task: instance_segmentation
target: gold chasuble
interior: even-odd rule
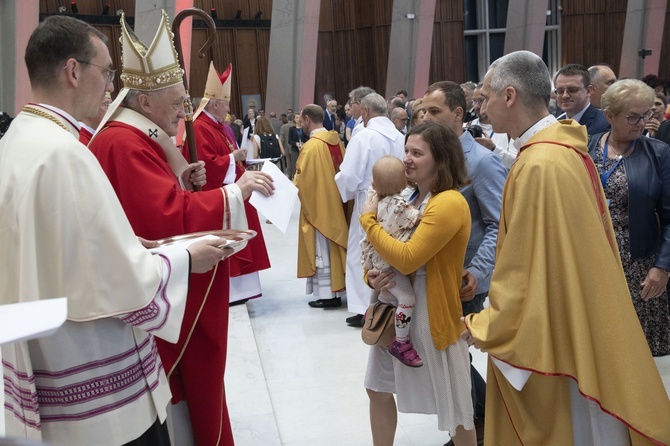
[[[490,288],[490,305],[480,313],[469,315],[465,321],[478,347],[492,356],[517,368],[533,372],[520,392],[513,387],[490,359],[488,365],[486,418],[486,444],[493,445],[563,446],[574,444],[568,380],[577,382],[581,394],[627,425],[633,445],[670,444],[670,403],[632,305],[598,175],[587,153],[585,128],[570,121],[562,121],[542,130],[529,139],[509,173],[504,191],[495,266]]]
[[[329,240],[330,250],[331,291],[342,291],[345,287],[346,250],[348,237],[348,226],[345,216],[344,207],[334,179],[344,155],[344,148],[336,131],[315,132],[303,146],[296,162],[296,171],[294,182],[297,187],[301,206],[299,225],[298,250],[298,278],[312,277],[316,272],[316,230]]]

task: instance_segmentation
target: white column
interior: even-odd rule
[[[504,53],[506,54],[520,50],[528,50],[542,57],[545,33],[545,28],[548,6],[548,1],[520,0],[509,0],[508,13],[506,28]]]
[[[316,61],[319,24],[320,2],[313,0],[273,0],[272,5],[272,14],[266,93],[264,110],[285,110],[292,107],[297,112],[300,108],[314,101]]]
[[[0,0],[0,43],[0,58],[1,62],[0,67],[0,110],[14,116],[18,113],[23,105],[31,100],[31,90],[27,71],[24,60],[25,50],[30,36],[39,23],[39,0]]]
[[[407,89],[410,97],[422,97],[428,86],[430,70],[430,61],[432,50],[432,42],[436,4],[435,0],[394,0],[390,40],[389,45],[390,50],[387,70],[386,97],[392,96],[401,89]]]
[[[648,74],[658,74],[667,4],[667,0],[628,0],[625,26],[621,54],[621,60],[618,78],[623,78],[627,77],[640,79]],[[642,58],[638,53],[643,49],[652,51],[651,55]]]

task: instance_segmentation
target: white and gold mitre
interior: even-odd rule
[[[214,67],[213,62],[210,62],[209,72],[208,75],[203,96],[209,99],[221,99],[230,101],[231,93],[231,83],[232,79],[230,75],[232,70],[232,64],[229,64],[227,68],[223,73],[219,75]]]
[[[229,64],[226,70],[222,74],[218,74],[212,62],[211,61],[204,91],[203,97],[193,117],[193,120],[197,118],[210,100],[215,99],[230,101],[231,96],[232,70],[232,64]]]
[[[121,25],[122,31],[120,39],[122,50],[122,73],[120,77],[125,88],[146,91],[159,90],[183,82],[183,71],[180,67],[177,54],[173,42],[173,34],[170,30],[168,16],[163,9],[160,24],[151,45],[147,48],[127,25],[124,13],[121,17]]]

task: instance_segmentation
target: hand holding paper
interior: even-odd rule
[[[266,197],[255,191],[251,195],[250,202],[260,213],[268,219],[281,231],[285,234],[298,194],[298,190],[294,185],[281,171],[276,165],[270,162],[265,162],[261,170],[271,176],[274,181],[275,190],[273,195]]]

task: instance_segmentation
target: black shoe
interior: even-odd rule
[[[342,303],[341,302],[341,298],[336,297],[329,299],[320,299],[313,301],[308,302],[309,306],[313,308],[334,308],[341,307]]]
[[[235,306],[239,305],[246,304],[246,301],[247,303],[249,299],[247,298],[248,299],[244,299],[233,302],[230,303],[229,306]]]
[[[346,318],[346,321],[347,325],[354,327],[363,327],[364,323],[363,319],[364,315],[358,314],[353,316]]]

